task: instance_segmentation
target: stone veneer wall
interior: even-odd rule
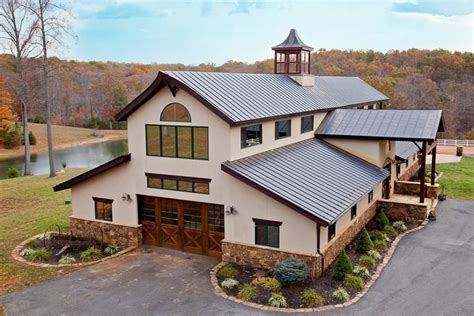
[[[100,229],[102,229],[104,236],[104,242],[111,244],[116,244],[125,247],[133,246],[137,247],[142,244],[142,233],[141,226],[127,226],[99,221],[88,220],[77,218],[70,216],[70,229],[73,235],[79,237],[89,237],[92,231],[96,238],[100,238]]]
[[[401,202],[389,201],[385,200],[383,201],[379,201],[379,206],[385,208],[385,212],[388,218],[392,221],[401,220],[405,222],[413,222],[417,220],[426,220],[429,214],[429,209],[428,204],[414,203]]]
[[[337,257],[344,248],[348,245],[376,214],[377,207],[377,203],[375,202],[360,216],[356,218],[354,222],[340,235],[337,235],[335,240],[324,250],[324,264],[323,269],[326,269]],[[337,225],[336,227],[336,233],[337,231]]]
[[[277,249],[273,249],[239,243],[233,242],[222,241],[222,259],[223,261],[252,266],[257,268],[272,269],[275,265],[277,263],[291,257],[304,261],[310,270],[311,276],[316,278],[320,276],[322,272],[321,257],[319,254],[309,255],[288,252]]]
[[[416,174],[420,167],[419,160],[417,159],[400,177],[399,180],[402,181],[408,181]],[[411,157],[408,158],[411,159]]]
[[[412,195],[419,196],[420,190],[420,183],[418,182],[402,181],[395,181],[395,193],[398,194]],[[438,190],[439,184],[432,185],[427,183],[425,183],[425,197],[430,198],[435,197],[433,198],[437,198],[438,194]]]

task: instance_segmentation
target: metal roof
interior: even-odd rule
[[[320,220],[325,224],[332,223],[387,177],[390,173],[361,159],[351,155],[324,141],[313,138],[233,161],[222,163],[222,170],[241,180],[307,216]]]
[[[272,47],[273,50],[287,49],[291,49],[294,48],[308,50],[312,52],[313,48],[303,42],[298,35],[296,29],[291,29],[289,34],[288,36],[283,42],[276,46]]]
[[[412,142],[402,141],[397,141],[395,145],[396,149],[396,157],[397,157],[403,160],[407,160],[406,159],[419,151],[422,145],[420,142],[416,142],[418,143],[416,144]]]
[[[315,76],[315,86],[305,87],[300,85],[286,75],[273,74],[228,73],[210,72],[164,71],[163,74],[172,78],[186,86],[199,96],[213,108],[224,115],[230,124],[243,123],[250,121],[256,121],[281,116],[288,116],[308,112],[325,111],[341,107],[362,104],[370,104],[389,99],[387,97],[357,77],[347,77]]]
[[[316,135],[323,137],[382,139],[424,141],[434,141],[438,132],[443,132],[444,128],[441,110],[373,110],[351,109],[337,109],[328,115],[317,130]]]

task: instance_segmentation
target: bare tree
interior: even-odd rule
[[[51,0],[34,0],[28,3],[28,8],[38,21],[37,26],[38,35],[42,58],[42,89],[44,97],[43,99],[45,104],[47,129],[48,150],[50,173],[50,177],[56,177],[56,172],[54,162],[53,144],[51,122],[51,100],[49,90],[49,78],[50,70],[48,56],[49,49],[54,45],[63,46],[64,34],[70,34],[70,28],[66,18],[60,18],[69,12],[64,6]]]
[[[25,166],[24,175],[31,175],[29,132],[27,116],[28,110],[26,99],[26,89],[25,66],[28,57],[31,57],[35,50],[34,42],[34,37],[37,26],[37,19],[24,7],[24,3],[20,0],[0,0],[0,38],[7,48],[8,47],[14,57],[15,68],[18,78],[18,84],[17,88],[21,111],[22,120],[25,155]]]

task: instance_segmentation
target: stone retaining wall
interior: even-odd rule
[[[404,181],[395,181],[395,193],[398,194],[410,195],[419,196],[420,190],[420,183],[418,182]],[[438,194],[438,192],[439,184],[432,185],[427,183],[425,183],[425,197],[430,198],[435,197],[433,198],[437,198]]]
[[[427,220],[429,213],[429,209],[428,204],[402,202],[383,200],[379,202],[379,206],[385,208],[385,212],[388,218],[392,221],[401,220],[405,222],[413,222],[417,220]]]
[[[283,251],[279,249],[274,249],[266,248],[245,244],[233,242],[222,241],[222,259],[223,261],[252,266],[257,268],[272,269],[274,268],[275,264],[288,258],[291,257],[304,261],[310,270],[312,277],[319,277],[322,272],[321,257],[319,254],[313,255],[307,255]]]
[[[73,217],[70,217],[70,229],[74,236],[81,237],[89,237],[92,231],[96,239],[99,239],[101,234],[100,232],[102,229],[104,236],[104,242],[111,244],[116,244],[125,247],[139,247],[142,243],[142,234],[141,225],[134,227],[102,222],[100,221],[87,220]]]
[[[373,203],[370,207],[349,226],[341,235],[337,236],[333,243],[331,243],[323,252],[324,256],[324,264],[323,268],[326,269],[337,257],[344,248],[348,245],[376,214],[377,207],[377,203]]]

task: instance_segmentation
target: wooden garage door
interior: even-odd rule
[[[224,237],[224,209],[223,205],[219,205],[188,201],[161,198],[144,196],[139,196],[138,199],[140,224],[142,224],[143,239],[145,244],[150,244],[194,253],[220,257],[222,253],[221,245],[221,241]],[[146,216],[152,213],[153,206],[155,215],[154,224],[152,216]]]

